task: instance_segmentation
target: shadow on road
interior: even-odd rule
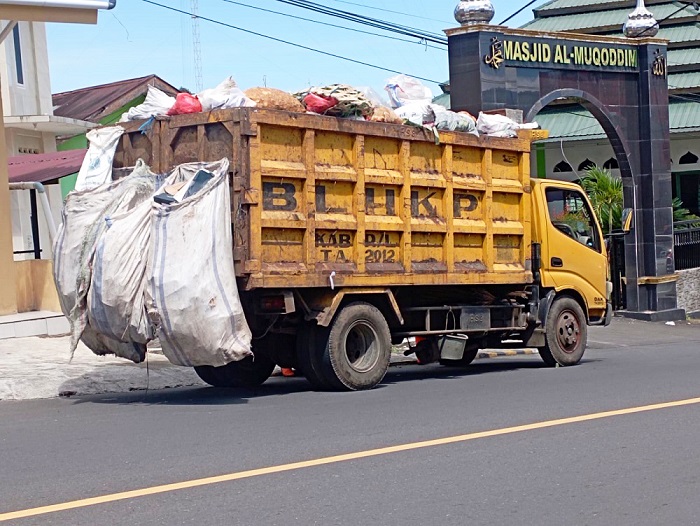
[[[275,376],[256,389],[231,389],[208,387],[180,387],[154,390],[150,391],[139,390],[122,393],[72,396],[73,403],[126,404],[205,406],[247,404],[249,399],[259,399],[294,394],[313,396],[342,396],[344,393],[330,392],[315,392],[304,378],[299,376],[291,378]],[[411,363],[393,365],[388,371],[382,383],[374,389],[386,388],[393,384],[401,384],[405,382],[437,380],[450,380],[492,373],[509,372],[524,369],[530,370],[551,369],[539,360],[509,360],[495,361],[483,363],[477,362],[465,367],[448,367],[432,364],[423,366]],[[579,368],[599,360],[583,360]]]

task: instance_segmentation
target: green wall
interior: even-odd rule
[[[140,104],[145,100],[145,94],[134,99],[116,111],[100,120],[99,125],[107,125],[116,124],[119,120],[122,114],[131,108]],[[63,140],[57,147],[57,151],[63,151],[75,149],[84,149],[88,147],[88,141],[85,133]],[[78,173],[76,173],[64,177],[59,180],[62,196],[64,200],[68,193],[74,189]]]

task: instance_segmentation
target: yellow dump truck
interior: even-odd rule
[[[368,389],[383,380],[393,346],[407,339],[421,363],[469,364],[481,348],[536,347],[546,364],[573,365],[579,363],[586,347],[587,325],[609,323],[611,313],[605,248],[601,231],[586,195],[576,184],[530,178],[530,142],[546,137],[545,131],[520,131],[517,138],[478,137],[464,133],[441,132],[438,139],[420,128],[251,108],[161,118],[146,126],[141,122],[127,124],[113,163],[115,168],[132,166],[140,157],[159,173],[185,162],[230,159],[235,271],[247,320],[253,332],[253,357],[221,367],[205,366],[195,368],[202,379],[215,386],[254,386],[268,379],[275,365],[298,368],[314,387],[322,389]]]

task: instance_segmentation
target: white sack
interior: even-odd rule
[[[196,95],[202,105],[202,111],[206,112],[217,109],[227,109],[245,106],[247,107],[256,106],[255,102],[247,97],[241,89],[237,87],[236,83],[231,76],[229,77],[214,88],[204,90]]]
[[[409,103],[416,103],[431,104],[433,97],[431,90],[425,86],[417,79],[401,74],[387,79],[385,87],[391,101],[392,108],[397,108]]]
[[[88,299],[88,317],[90,325],[98,332],[117,340],[145,344],[153,338],[153,332],[147,318],[144,301],[145,288],[147,283],[146,270],[150,245],[151,219],[151,199],[147,199],[128,212],[109,218],[106,231],[97,243],[93,265],[91,282]]]
[[[112,164],[116,149],[120,138],[124,133],[124,129],[119,126],[112,126],[88,131],[86,136],[89,141],[89,147],[82,164],[76,180],[75,190],[80,191],[87,190],[111,182],[112,177]]]
[[[147,295],[146,299],[149,316],[157,329],[163,352],[173,364],[188,366],[208,365],[222,366],[250,355],[251,332],[245,319],[237,288],[233,263],[230,199],[228,180],[228,159],[223,159],[216,163],[189,163],[178,166],[165,183],[169,184],[184,179],[191,180],[201,168],[215,175],[201,190],[181,202],[167,205],[154,202],[152,210],[152,256],[149,262]]]
[[[73,353],[83,332],[87,332],[85,343],[97,354],[113,353],[139,362],[139,352],[145,350],[130,344],[107,340],[101,344],[95,342],[96,338],[90,338],[92,331],[88,329],[87,298],[91,282],[93,262],[96,246],[107,227],[106,218],[128,211],[153,195],[155,185],[154,178],[143,161],[139,161],[131,175],[107,185],[100,186],[92,190],[69,193],[62,212],[63,221],[58,231],[54,246],[53,273],[62,310],[71,324],[71,353]]]
[[[536,122],[520,124],[509,118],[503,115],[497,114],[487,114],[480,112],[477,121],[477,129],[479,133],[492,136],[503,137],[516,137],[518,129],[536,129],[539,127]]]
[[[168,95],[161,90],[153,86],[149,85],[144,102],[131,108],[120,117],[120,122],[124,122],[141,119],[147,119],[154,116],[165,116],[175,103],[175,97]]]

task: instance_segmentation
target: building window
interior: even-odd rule
[[[696,164],[699,160],[698,156],[689,151],[681,157],[679,161],[680,166],[681,165]]]
[[[578,167],[578,171],[583,171],[596,167],[596,164],[592,161],[589,159],[585,159]]]
[[[564,161],[562,161],[555,165],[555,166],[553,170],[554,173],[562,173],[571,172],[573,171],[570,165]]]
[[[617,160],[614,158],[610,158],[604,163],[603,168],[610,170],[615,169],[619,169],[619,165]]]
[[[17,84],[24,84],[22,57],[20,38],[19,23],[13,27],[13,38],[15,58],[16,72]]]

